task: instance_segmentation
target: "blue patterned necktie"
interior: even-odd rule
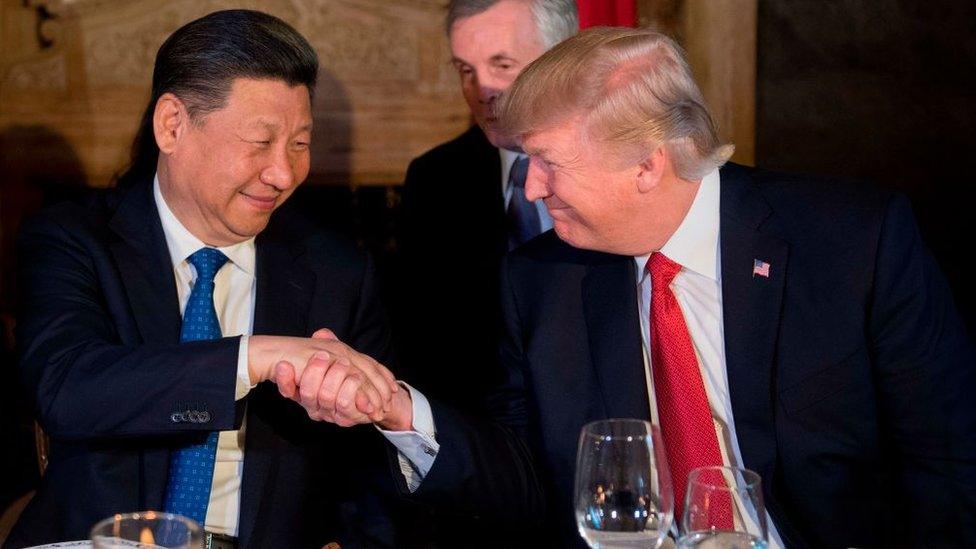
[[[529,157],[520,155],[511,168],[509,175],[510,198],[507,208],[507,214],[510,222],[509,239],[509,251],[540,234],[541,228],[539,213],[534,203],[526,199],[524,186],[528,170]]]
[[[164,502],[164,510],[191,518],[204,526],[209,500],[213,474],[218,435],[217,431],[209,433],[205,442],[184,447],[174,452],[171,457],[170,468]],[[187,259],[196,269],[197,277],[184,311],[181,333],[181,342],[219,339],[222,334],[213,302],[214,278],[217,272],[228,259],[221,251],[211,248],[201,248]]]

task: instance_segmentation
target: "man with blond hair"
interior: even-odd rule
[[[578,432],[589,421],[620,417],[643,418],[661,425],[679,518],[691,468],[721,465],[749,468],[761,474],[770,547],[959,547],[976,545],[976,358],[945,283],[921,239],[905,198],[876,188],[766,172],[727,163],[732,147],[721,141],[680,49],[669,38],[649,30],[593,29],[559,45],[521,73],[501,105],[499,131],[514,138],[531,157],[525,196],[545,201],[555,229],[509,255],[503,266],[502,289],[506,332],[491,402],[494,423],[471,422],[413,391],[400,391],[383,423],[401,454],[415,466],[406,486],[418,500],[504,515],[511,520],[542,519],[536,534],[550,546],[583,546],[575,531],[572,486]],[[729,527],[741,527],[750,517],[733,513]]]

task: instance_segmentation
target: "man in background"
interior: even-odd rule
[[[318,58],[306,40],[284,21],[248,9],[215,12],[179,28],[156,53],[151,96],[134,149],[133,165],[115,188],[97,194],[86,204],[58,204],[24,226],[20,239],[23,298],[17,333],[20,373],[51,443],[49,464],[38,490],[6,543],[11,547],[87,538],[93,523],[113,514],[151,509],[177,513],[194,519],[207,531],[207,547],[321,547],[329,542],[378,544],[393,543],[384,519],[356,508],[369,483],[368,463],[381,439],[372,428],[342,432],[333,426],[314,422],[302,408],[282,398],[271,381],[277,362],[287,359],[307,381],[326,380],[333,390],[317,393],[324,400],[354,399],[372,419],[380,419],[396,386],[390,373],[372,361],[335,361],[340,344],[321,335],[339,336],[379,359],[389,361],[387,329],[377,301],[371,264],[349,242],[319,231],[280,207],[309,173],[312,130],[311,99],[318,72]],[[368,420],[333,412],[314,417],[345,425]]]
[[[475,412],[480,410],[480,398],[457,398],[457,387],[484,384],[484,377],[496,358],[499,332],[498,273],[501,257],[509,250],[552,227],[542,202],[525,200],[524,183],[528,159],[503,142],[495,127],[494,104],[525,66],[554,45],[577,32],[577,7],[574,0],[453,0],[448,7],[446,28],[450,41],[453,64],[460,78],[461,90],[476,124],[462,135],[425,153],[411,162],[406,176],[398,240],[402,270],[394,283],[398,289],[392,297],[394,329],[406,378],[458,407]],[[434,336],[445,346],[434,356],[421,343]]]

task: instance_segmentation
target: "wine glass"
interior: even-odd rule
[[[575,486],[575,514],[579,532],[589,546],[596,549],[635,548],[658,548],[666,537],[671,526],[674,509],[670,474],[659,429],[646,421],[634,419],[610,419],[588,423],[582,430],[579,442]]]
[[[730,467],[699,467],[689,473],[681,530],[682,534],[678,541],[678,549],[766,549],[768,542],[766,515],[763,500],[760,475],[750,470]]]
[[[137,513],[117,514],[101,521],[94,526],[90,536],[93,549],[116,549],[127,548],[154,549],[158,548],[171,549],[201,549],[203,545],[203,534],[201,528],[195,521],[180,515],[151,511]]]

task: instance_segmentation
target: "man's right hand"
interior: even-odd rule
[[[297,401],[308,409],[311,417],[313,411],[307,404],[322,400],[332,405],[340,401],[344,403],[353,400],[356,408],[366,412],[373,422],[382,419],[392,407],[392,396],[400,391],[392,372],[368,356],[358,353],[336,339],[330,330],[324,329],[315,333],[312,338],[305,338],[281,336],[251,336],[248,345],[248,365],[251,382],[255,384],[267,380],[275,381],[283,395]],[[282,376],[282,363],[291,371],[290,376]],[[313,419],[332,421],[332,417],[313,417]],[[301,391],[309,392],[314,389],[316,394],[302,394]]]

